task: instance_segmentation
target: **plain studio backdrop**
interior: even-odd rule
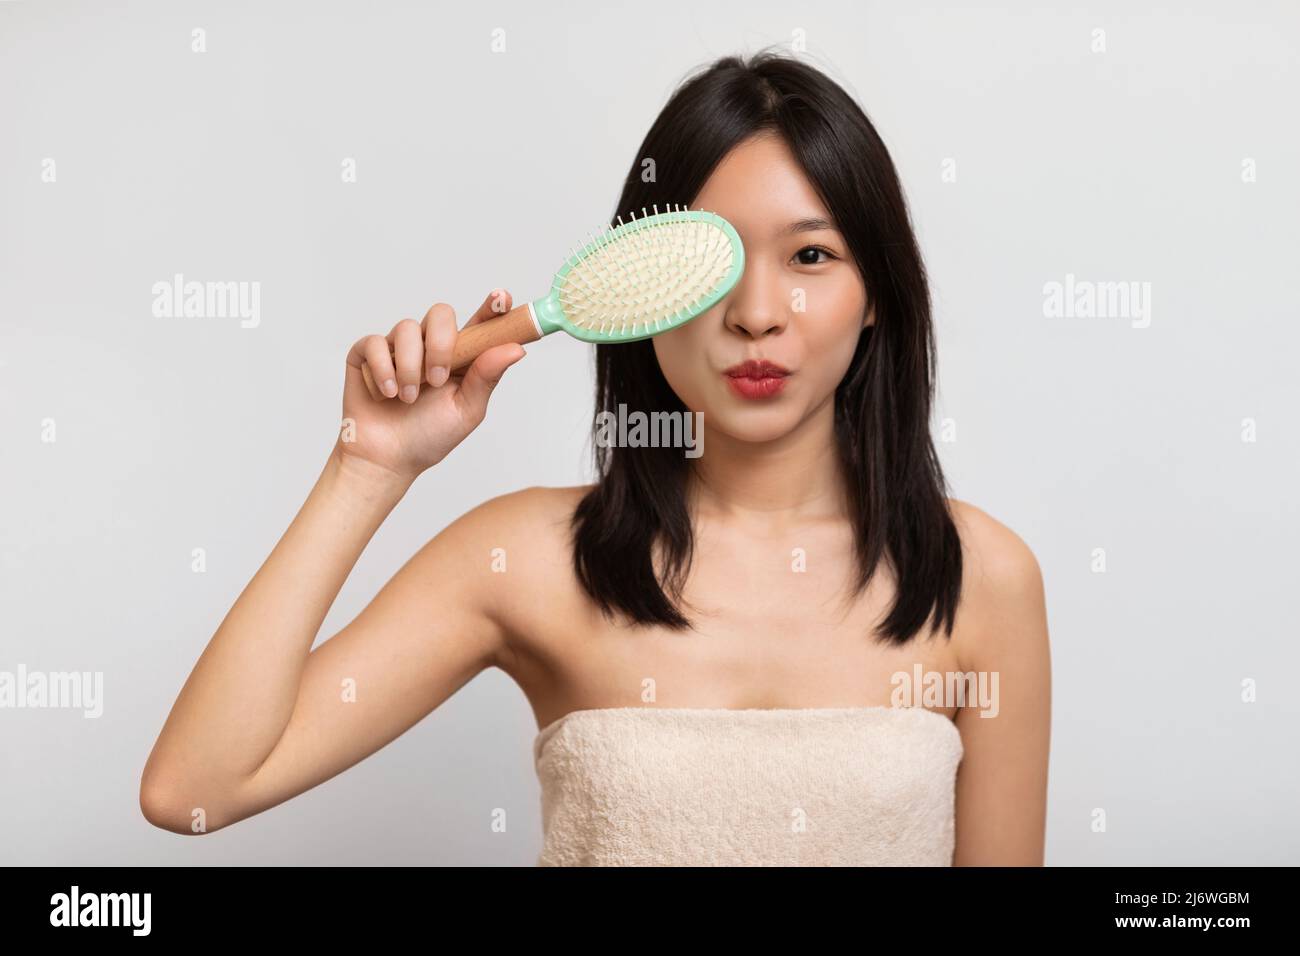
[[[934,430],[953,496],[975,503],[1021,535],[1038,555],[1047,589],[1054,681],[1047,856],[1048,864],[1300,864],[1296,623],[1287,608],[1296,573],[1299,137],[1293,118],[1300,16],[1292,4],[999,6],[865,2],[648,4],[14,3],[0,4],[0,475],[0,671],[102,673],[102,715],[61,708],[0,709],[0,861],[19,864],[142,863],[533,864],[541,843],[532,713],[521,691],[500,671],[485,672],[389,747],[308,793],[202,840],[153,829],[137,808],[139,773],[171,704],[210,636],[304,501],[337,434],[345,352],[354,340],[447,300],[462,320],[499,284],[521,301],[541,295],[572,244],[608,219],[644,133],[680,79],[714,57],[783,43],[845,85],[874,120],[899,167],[933,281],[940,360]],[[320,630],[319,643],[347,624],[406,559],[456,516],[497,493],[591,480],[592,349],[560,334],[534,345],[494,395],[486,423],[412,489],[367,548]],[[258,289],[257,315],[157,316],[155,287],[177,277]]]

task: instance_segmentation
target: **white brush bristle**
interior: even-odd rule
[[[732,269],[734,253],[728,236],[717,223],[706,220],[660,220],[635,229],[623,229],[621,216],[618,228],[606,231],[594,239],[584,254],[570,257],[570,268],[558,292],[565,315],[576,327],[595,332],[622,335],[645,335],[667,330],[690,316],[700,301],[716,290]],[[666,212],[680,212],[684,209],[675,206]],[[656,205],[652,215],[659,215]]]

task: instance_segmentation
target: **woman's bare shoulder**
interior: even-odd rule
[[[561,524],[567,526],[576,505],[595,485],[568,486],[531,486],[490,498],[469,511],[461,520],[470,520],[481,528],[505,531],[520,530],[530,534]]]
[[[1030,583],[1039,573],[1038,563],[1035,555],[1027,543],[1012,529],[982,509],[966,501],[948,498],[950,510],[962,541],[964,562],[968,564],[973,574],[996,587],[1004,587]]]
[[[494,556],[494,567],[506,566],[511,571],[511,579],[522,585],[530,571],[545,573],[549,567],[552,577],[559,561],[568,564],[567,553],[571,545],[571,522],[574,509],[593,485],[560,486],[531,486],[490,498],[466,512],[447,529],[463,547],[486,549]]]
[[[490,498],[461,516],[448,530],[456,539],[448,545],[458,554],[461,564],[473,567],[471,584],[480,607],[504,630],[511,653],[505,660],[512,660],[522,642],[537,642],[559,620],[572,621],[581,609],[573,565],[571,524],[574,510],[591,485],[562,487],[532,486]],[[502,667],[514,675],[514,663]]]
[[[989,513],[968,502],[949,498],[948,503],[962,542],[963,576],[959,612],[962,659],[973,660],[995,652],[1026,653],[1034,649],[1031,645],[1046,642],[1044,624],[1045,606],[1043,577],[1036,555],[1020,535]]]

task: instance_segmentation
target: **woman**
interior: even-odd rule
[[[678,203],[719,213],[739,230],[747,263],[737,287],[700,317],[652,340],[596,348],[598,410],[703,412],[703,456],[663,447],[600,447],[595,485],[520,490],[477,506],[424,545],[347,627],[312,651],[319,628],[356,558],[405,491],[481,423],[493,386],[525,350],[512,344],[485,351],[462,376],[446,372],[457,326],[448,304],[357,342],[346,357],[344,429],[305,505],[216,632],[178,698],[142,776],[141,809],[155,825],[188,834],[199,809],[207,832],[244,819],[321,783],[392,741],[488,666],[500,667],[524,689],[541,727],[535,745],[547,838],[540,863],[788,863],[1042,865],[1050,714],[1049,654],[1042,581],[1034,555],[1014,533],[972,505],[948,498],[929,432],[934,356],[927,280],[892,160],[865,114],[839,86],[804,63],[767,52],[717,61],[677,90],[645,138],[618,204],[618,214]],[[471,317],[474,324],[512,307],[509,292],[494,291]],[[995,699],[953,698],[954,689],[980,686]],[[509,573],[496,573],[488,550],[502,547]]]

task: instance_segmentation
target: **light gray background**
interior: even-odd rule
[[[463,319],[499,283],[523,300],[542,293],[570,244],[609,215],[644,132],[683,74],[713,57],[807,36],[807,58],[847,85],[878,126],[900,169],[934,282],[941,374],[936,424],[951,418],[958,439],[939,446],[954,492],[1015,529],[1037,553],[1047,583],[1054,675],[1048,864],[1274,864],[1299,862],[1295,618],[1297,447],[1298,14],[1291,4],[997,6],[846,2],[669,2],[647,4],[11,3],[0,5],[0,445],[4,493],[0,500],[0,669],[103,671],[106,713],[96,721],[69,711],[0,711],[0,862],[57,864],[178,863],[532,864],[541,843],[529,705],[505,675],[487,672],[388,748],[313,791],[220,833],[192,840],[151,828],[137,810],[138,774],[172,701],[207,640],[302,503],[336,434],[344,354],[351,341],[446,299]],[[331,611],[320,640],[346,625],[404,560],[456,516],[488,497],[521,487],[585,482],[592,397],[589,347],[556,335],[508,373],[483,427],[413,489],[373,540]],[[236,318],[154,319],[151,285],[178,272],[193,279],[261,282],[261,326],[244,330]],[[1152,283],[1151,321],[1043,317],[1043,285],[1065,277]],[[340,182],[344,157],[357,159],[358,183]],[[488,828],[495,807],[510,814],[507,834]],[[192,28],[206,29],[207,53],[190,52]],[[1241,702],[1242,680],[1258,680],[1258,702]],[[207,549],[207,573],[191,572],[193,548]],[[1093,808],[1107,811],[1107,833],[1090,831]],[[1092,572],[1093,548],[1106,549],[1107,573]],[[57,442],[40,441],[43,419],[57,422]],[[941,181],[944,159],[957,160],[957,182]],[[56,160],[57,182],[40,181],[45,158]],[[496,27],[505,29],[506,52],[489,52]],[[1106,30],[1106,52],[1091,52],[1094,28]]]

